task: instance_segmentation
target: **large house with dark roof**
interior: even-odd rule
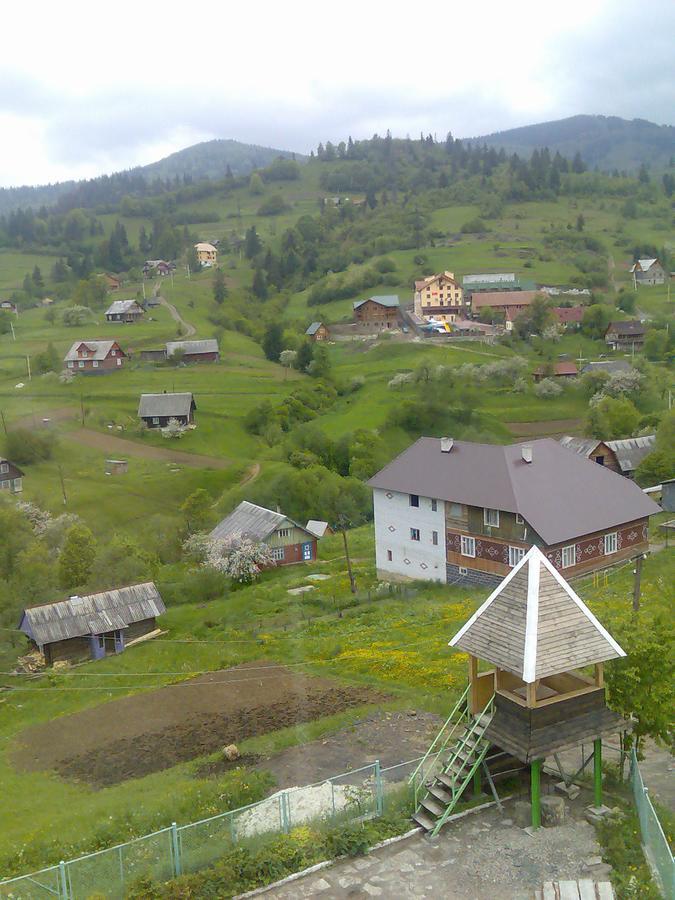
[[[594,571],[648,551],[648,518],[661,510],[634,483],[549,439],[504,446],[422,437],[367,482],[373,488],[377,570],[380,578],[420,579],[452,583],[464,581],[494,585],[516,565],[531,546],[538,546],[555,567],[569,577]]]
[[[159,634],[155,618],[165,612],[165,605],[155,583],[148,582],[84,596],[72,596],[65,600],[24,609],[18,627],[29,639],[33,648],[43,653],[48,665],[58,661],[79,662],[121,652],[128,646]]]
[[[236,537],[246,537],[256,542],[265,543],[270,549],[277,566],[315,560],[317,555],[317,535],[280,512],[279,513],[243,500],[237,507],[210,532],[210,537],[219,540],[226,540]]]
[[[630,272],[633,276],[636,285],[653,285],[665,283],[667,278],[666,271],[662,265],[658,258],[645,259],[637,260],[630,269]]]
[[[614,350],[624,350],[632,352],[641,349],[644,343],[646,328],[639,320],[625,320],[610,323],[605,334],[605,343]]]
[[[400,323],[400,314],[399,297],[395,295],[372,296],[365,300],[353,302],[353,311],[354,321],[357,325],[374,329],[389,329],[398,327]]]

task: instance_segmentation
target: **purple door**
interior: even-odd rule
[[[104,658],[106,654],[105,635],[101,634],[99,635],[90,635],[91,656],[93,660]]]

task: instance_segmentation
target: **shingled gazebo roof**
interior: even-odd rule
[[[538,548],[534,545],[449,643],[453,646],[485,660],[529,683],[541,678],[627,655]]]

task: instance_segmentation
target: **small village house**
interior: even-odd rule
[[[58,662],[76,663],[120,653],[127,647],[160,634],[156,619],[166,611],[162,597],[153,581],[83,596],[73,596],[66,600],[24,609],[18,627],[29,638],[32,648],[41,651],[48,665]]]
[[[662,497],[661,504],[664,511],[671,512],[675,512],[675,477],[662,482]]]
[[[547,377],[568,379],[577,377],[579,373],[576,364],[571,361],[558,361],[549,366],[545,365],[541,365],[534,369],[533,376],[536,383]]]
[[[126,353],[122,350],[117,341],[111,340],[106,341],[96,340],[94,341],[77,341],[73,344],[64,358],[64,365],[66,369],[84,374],[102,374],[116,370],[122,367],[124,359],[128,358]]]
[[[582,322],[585,306],[575,306],[573,307],[552,307],[550,311],[556,319],[557,324],[568,330],[578,329]]]
[[[474,317],[478,317],[487,310],[504,313],[507,330],[511,330],[515,318],[530,306],[534,299],[538,295],[538,291],[508,291],[482,292],[471,296],[471,312]]]
[[[148,348],[140,350],[140,360],[144,362],[161,363],[165,363],[167,358],[166,347],[162,348]]]
[[[143,274],[147,276],[154,272],[158,275],[163,277],[171,274],[176,268],[175,263],[159,259],[153,260],[146,260],[143,267]]]
[[[314,535],[319,539],[333,534],[334,532],[328,522],[320,520],[308,520],[305,527],[308,532]]]
[[[127,300],[116,300],[109,306],[105,313],[105,317],[108,322],[112,322],[131,323],[139,321],[144,315],[144,310],[135,299],[129,299]]]
[[[668,277],[666,271],[657,257],[650,259],[638,259],[629,270],[633,277],[635,286],[639,285],[646,286],[651,286],[665,283]]]
[[[318,342],[329,340],[329,332],[327,326],[321,322],[312,322],[304,334],[313,341]]]
[[[591,361],[584,365],[581,370],[582,374],[593,372],[605,372],[610,375],[613,373],[623,371],[629,371],[633,368],[628,361],[620,359],[614,360],[605,360]]]
[[[237,537],[245,537],[259,543],[265,543],[270,549],[275,562],[279,566],[314,560],[317,556],[317,536],[282,513],[273,511],[246,501],[242,502],[210,532],[210,537],[220,540],[225,540]]]
[[[628,478],[633,478],[636,470],[645,457],[655,450],[656,437],[652,434],[633,438],[605,441],[600,441],[594,438],[583,438],[571,436],[563,436],[560,440],[561,445],[567,449],[608,468]]]
[[[202,266],[212,266],[216,263],[217,257],[217,249],[213,244],[205,242],[198,242],[194,247],[199,261]]]
[[[382,330],[397,328],[400,324],[400,314],[399,297],[395,295],[387,295],[383,296],[374,296],[364,300],[353,302],[353,314],[355,323],[365,329]]]
[[[464,294],[463,289],[451,271],[445,271],[438,274],[428,276],[414,283],[414,311],[417,316],[427,319],[431,316],[444,322],[452,322],[464,316]]]
[[[8,299],[0,301],[0,309],[11,312],[17,314],[18,310],[16,303]]]
[[[22,481],[24,473],[20,468],[8,460],[0,457],[0,491],[6,491],[13,494],[20,493],[23,488]]]
[[[644,343],[646,328],[640,320],[624,320],[610,323],[605,334],[605,342],[611,349],[632,352],[641,350]]]
[[[108,291],[115,291],[120,289],[121,285],[121,279],[113,274],[105,273],[100,276],[103,280]]]
[[[526,443],[504,446],[422,437],[367,482],[373,488],[377,571],[381,578],[422,579],[452,583],[463,582],[493,584],[517,564],[531,546],[536,545],[565,577],[589,573],[649,551],[648,520],[660,508],[634,483],[547,438]]]
[[[205,339],[203,340],[191,340],[167,342],[166,347],[166,357],[170,359],[178,354],[184,363],[214,362],[218,362],[220,358],[219,347],[216,339]]]
[[[192,393],[188,392],[176,393],[169,393],[165,392],[157,394],[142,394],[139,402],[138,415],[148,428],[164,428],[173,419],[183,426],[187,426],[193,423],[196,404]]]

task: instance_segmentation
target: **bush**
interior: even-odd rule
[[[483,233],[487,232],[488,228],[485,222],[479,218],[474,218],[464,223],[461,227],[461,232],[470,234]]]
[[[281,195],[275,194],[266,199],[260,206],[257,213],[262,216],[272,216],[281,214],[289,208]]]
[[[385,257],[375,262],[375,269],[383,274],[393,272],[396,270],[396,263],[390,258]]]
[[[549,399],[559,396],[563,390],[562,386],[551,378],[545,378],[535,385],[534,390],[535,396],[541,399]]]
[[[43,432],[37,432],[24,428],[18,428],[9,432],[5,441],[6,454],[7,458],[18,465],[27,465],[42,462],[52,457],[55,441],[51,434]]]

